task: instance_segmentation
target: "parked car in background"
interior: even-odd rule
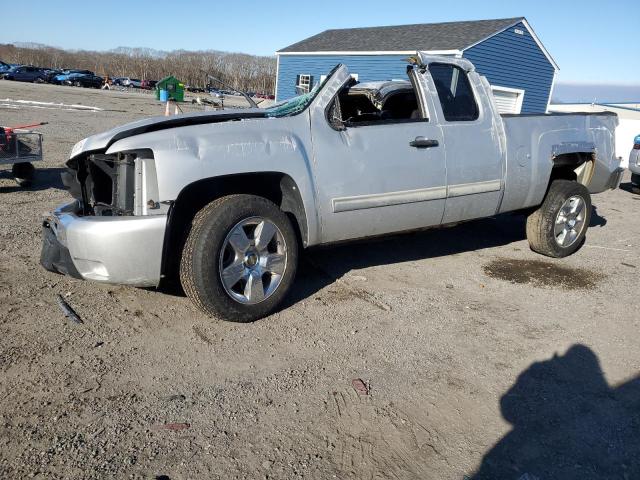
[[[50,83],[51,83],[52,79],[58,75],[62,75],[62,70],[58,69],[47,69],[44,74],[45,82]]]
[[[56,76],[51,79],[51,83],[55,84],[64,85],[69,76],[75,74],[79,74],[94,75],[94,72],[87,70],[63,70],[62,73]]]
[[[18,66],[12,65],[14,66],[9,66],[9,67],[6,71],[2,72],[0,72],[0,78],[2,79],[6,79],[6,77],[14,72],[20,67]]]
[[[123,77],[120,84],[127,87],[134,88],[141,88],[142,81],[140,79],[136,79],[128,77]]]
[[[81,140],[72,149],[63,181],[75,199],[52,213],[44,223],[41,263],[50,270],[100,282],[156,287],[163,278],[179,277],[185,292],[206,314],[244,323],[274,312],[294,282],[300,248],[466,221],[516,211],[527,216],[526,233],[532,250],[557,259],[575,253],[583,244],[592,213],[591,195],[618,187],[623,171],[614,151],[617,114],[605,113],[500,115],[489,84],[467,59],[427,55],[420,51],[407,68],[408,80],[356,83],[344,65],[337,65],[313,91],[272,107],[215,111],[145,119]]]
[[[211,88],[209,89],[209,93],[213,98],[220,99],[224,99],[225,94],[221,91],[216,89]]]
[[[64,80],[64,84],[68,85],[72,85],[78,87],[101,88],[105,80],[102,77],[91,74],[76,73],[68,75],[66,79]]]
[[[141,84],[140,88],[143,89],[149,90],[154,89],[158,82],[155,80],[143,80],[141,83]]]
[[[629,168],[632,173],[631,178],[631,183],[640,189],[640,134],[634,138],[634,144],[630,155],[629,162]]]
[[[19,67],[12,68],[4,74],[4,79],[7,80],[19,81],[28,82],[44,82],[45,73],[44,69],[38,67],[30,66],[17,66]]]

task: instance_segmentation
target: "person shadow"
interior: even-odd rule
[[[501,415],[514,427],[484,456],[478,471],[468,479],[478,480],[617,479],[625,480],[640,479],[640,375],[614,388],[610,387],[605,379],[597,357],[593,351],[584,345],[573,345],[563,356],[554,355],[551,359],[533,364],[519,376],[515,384],[500,398]]]

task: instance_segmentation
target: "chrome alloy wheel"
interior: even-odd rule
[[[568,247],[574,244],[580,236],[585,226],[585,202],[583,198],[579,196],[572,196],[566,200],[560,209],[556,217],[554,229],[554,236],[558,245],[562,247]]]
[[[286,269],[287,255],[287,247],[282,233],[274,223],[261,217],[252,217],[243,220],[233,227],[225,239],[220,253],[219,274],[226,292],[236,301],[243,304],[256,304],[262,302],[274,293],[280,284]]]

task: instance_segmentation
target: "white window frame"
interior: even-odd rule
[[[520,89],[490,84],[492,91],[499,91],[507,93],[517,93],[516,102],[516,109],[519,114],[522,109],[523,102],[525,93],[525,89]]]
[[[305,89],[307,90],[302,93],[306,93],[310,92],[312,86],[311,85],[311,74],[298,74],[298,82],[296,85],[296,89]],[[306,82],[303,82],[303,79],[306,79]]]

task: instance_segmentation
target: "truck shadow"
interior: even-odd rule
[[[526,217],[522,215],[506,214],[464,223],[455,226],[435,228],[427,230],[363,240],[330,246],[315,248],[302,252],[297,279],[283,308],[290,306],[313,295],[323,288],[333,283],[351,271],[368,267],[402,263],[433,258],[506,245],[526,239],[525,230]]]
[[[512,425],[512,429],[486,453],[477,472],[468,479],[473,480],[498,479],[613,479],[640,478],[640,375],[614,388],[609,386],[603,374],[596,354],[586,346],[575,344],[562,356],[554,355],[551,359],[534,363],[521,373],[516,382],[500,399],[500,411],[505,420]]]
[[[34,179],[32,185],[28,187],[20,187],[15,181],[10,168],[5,170],[6,169],[0,170],[0,179],[10,179],[12,184],[8,186],[4,186],[0,187],[0,194],[24,191],[40,191],[50,189],[64,190],[65,187],[61,179],[61,174],[67,169],[58,167],[50,168],[38,168],[36,163],[36,170]]]
[[[286,308],[313,295],[320,290],[336,281],[351,271],[369,267],[409,262],[502,246],[526,239],[526,216],[516,214],[504,214],[489,218],[467,222],[453,226],[363,240],[330,246],[314,248],[302,252],[296,281],[289,296],[281,308]],[[607,224],[606,218],[598,214],[597,207],[593,206],[590,227],[601,227]]]

